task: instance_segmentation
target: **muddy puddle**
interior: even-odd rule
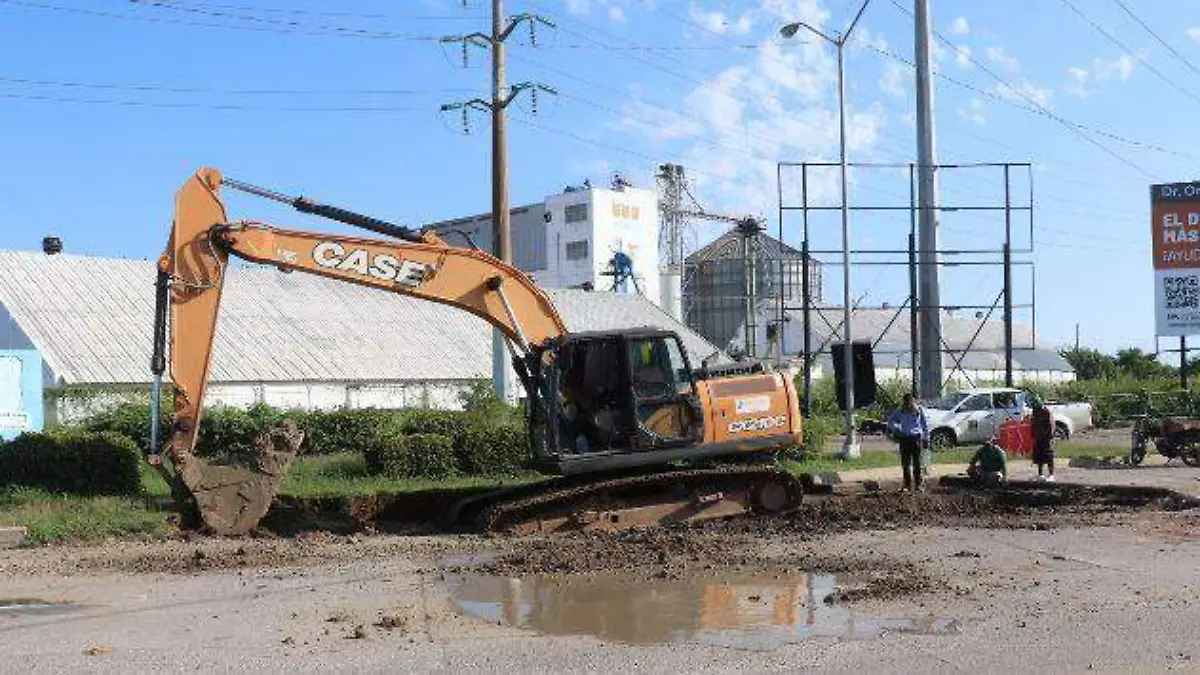
[[[495,576],[465,575],[449,581],[450,600],[457,612],[498,625],[517,627],[557,636],[579,635],[632,644],[689,643],[753,650],[770,650],[791,642],[815,638],[874,639],[893,633],[932,635],[958,634],[960,628],[954,619],[932,616],[873,616],[832,602],[838,592],[855,585],[853,580],[832,575],[811,573],[778,577],[738,576],[646,581],[634,581],[618,576],[504,578]]]

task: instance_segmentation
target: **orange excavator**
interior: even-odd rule
[[[225,178],[214,168],[197,171],[177,193],[170,240],[158,264],[153,360],[155,418],[168,356],[174,391],[174,414],[164,444],[152,439],[150,462],[169,480],[176,498],[214,533],[239,534],[252,530],[267,511],[301,441],[296,427],[274,429],[259,440],[257,457],[239,464],[219,464],[194,453],[208,378],[215,330],[229,256],[446,304],[481,317],[504,334],[513,355],[512,363],[526,393],[525,410],[535,467],[557,478],[520,489],[493,493],[457,507],[453,519],[482,527],[542,531],[570,528],[614,528],[721,517],[752,511],[781,512],[798,505],[802,489],[794,475],[759,461],[801,441],[801,421],[795,388],[790,378],[761,366],[693,367],[677,334],[656,328],[570,334],[550,298],[524,272],[472,246],[451,246],[432,230],[417,231],[357,213]],[[230,220],[219,194],[224,187],[287,204],[299,211],[369,230],[386,238],[375,239],[283,229],[256,222]]]

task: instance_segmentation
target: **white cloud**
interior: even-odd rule
[[[1047,87],[1040,87],[1027,80],[1023,79],[1013,87],[997,84],[993,89],[994,93],[1006,99],[1017,102],[1023,105],[1033,105],[1049,109],[1051,106],[1054,89]]]
[[[1110,59],[1097,57],[1093,59],[1090,69],[1074,66],[1067,69],[1068,83],[1063,90],[1070,95],[1080,98],[1086,98],[1104,85],[1113,82],[1127,82],[1132,75],[1135,64],[1135,57],[1131,54],[1125,53]]]
[[[956,36],[965,36],[970,33],[970,29],[968,21],[965,17],[959,16],[951,23],[951,33]]]
[[[1014,72],[1020,69],[1020,64],[1017,58],[1007,53],[1003,47],[993,46],[989,46],[985,52],[988,59],[995,64]]]
[[[723,35],[729,33],[744,35],[752,29],[753,21],[749,12],[744,12],[736,19],[718,10],[706,11],[693,4],[689,12],[691,20],[710,32]]]
[[[1070,81],[1068,85],[1063,88],[1067,94],[1080,98],[1086,98],[1090,95],[1087,87],[1090,77],[1089,71],[1078,67],[1071,67],[1067,69],[1067,74]]]
[[[587,15],[590,11],[590,0],[566,0],[565,4],[567,9],[571,14],[580,15]]]
[[[627,19],[624,9],[620,6],[614,5],[609,7],[608,12],[609,19],[615,22],[621,23],[625,22]]]
[[[884,64],[883,72],[879,79],[878,86],[885,93],[898,98],[904,98],[913,86],[914,72],[908,65],[893,61],[889,61]]]
[[[739,52],[734,63],[692,88],[679,100],[677,113],[644,104],[622,106],[622,117],[613,125],[631,145],[651,143],[647,152],[664,161],[678,162],[688,168],[693,191],[705,208],[728,213],[774,214],[777,206],[776,175],[778,160],[835,160],[838,152],[838,128],[835,53],[822,41],[780,41],[767,28],[798,20],[830,32],[843,26],[829,24],[828,0],[755,0],[756,10],[744,9],[752,3],[691,3],[690,19],[710,30],[727,35],[745,32],[762,33],[759,50]],[[847,114],[847,146],[856,162],[883,159],[878,149],[889,121],[889,111],[872,97],[903,100],[911,89],[912,69],[894,62],[880,69],[878,88],[851,86]],[[837,197],[837,171],[810,176],[810,199],[833,203]],[[726,224],[696,223],[698,242],[726,229]],[[864,30],[856,33],[854,43],[887,46],[881,37]],[[634,4],[609,0],[606,5],[620,4],[630,11]],[[663,100],[653,92],[646,97]]]
[[[638,102],[626,104],[623,108],[624,115],[618,122],[618,129],[637,131],[647,137],[657,141],[665,141],[693,136],[701,132],[704,128],[700,121],[685,114]]]
[[[987,120],[986,113],[986,107],[980,99],[976,98],[972,98],[968,103],[958,108],[958,113],[961,118],[965,120],[981,126],[986,124]]]
[[[1134,66],[1134,58],[1130,53],[1125,53],[1115,58],[1108,60],[1097,58],[1093,60],[1093,69],[1098,80],[1105,81],[1111,78],[1116,78],[1123,82],[1128,80],[1132,73]]]
[[[1195,41],[1200,42],[1200,27],[1192,27],[1185,31],[1188,36]]]
[[[955,61],[959,68],[964,69],[970,69],[973,65],[972,58],[972,51],[969,45],[961,45],[955,55]]]

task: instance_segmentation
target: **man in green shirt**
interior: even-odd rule
[[[979,483],[986,485],[1001,485],[1007,480],[1006,454],[1000,446],[993,442],[988,442],[981,446],[972,457],[967,473]]]

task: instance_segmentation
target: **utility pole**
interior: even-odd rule
[[[918,258],[920,369],[920,397],[935,398],[941,394],[943,372],[942,365],[940,286],[939,277],[936,157],[933,109],[933,82],[930,57],[931,20],[928,0],[914,0],[917,122],[918,147]]]
[[[1078,354],[1080,347],[1080,325],[1077,321],[1075,328],[1075,350]]]
[[[492,254],[505,263],[512,264],[510,216],[508,193],[506,118],[507,107],[522,91],[529,90],[536,110],[537,92],[557,93],[552,88],[533,82],[522,82],[510,88],[506,86],[505,41],[519,25],[529,25],[531,41],[536,45],[536,28],[538,24],[554,27],[553,23],[537,15],[523,13],[506,20],[502,0],[492,0],[492,22],[490,34],[479,33],[441,38],[442,43],[462,43],[464,67],[468,60],[468,46],[490,49],[492,72],[492,88],[490,100],[477,99],[441,105],[442,112],[461,112],[463,116],[463,127],[469,133],[469,111],[474,110],[489,113],[491,117],[492,139]],[[493,329],[493,354],[492,373],[493,387],[498,396],[507,400],[511,392],[508,369],[509,346],[506,337],[497,329]]]
[[[491,38],[492,66],[492,204],[493,250],[495,256],[506,263],[512,263],[511,251],[510,212],[508,204],[508,171],[507,167],[506,104],[502,104],[505,93],[505,65],[503,0],[493,0]],[[493,388],[501,400],[508,400],[511,389],[508,374],[508,350],[507,339],[499,329],[493,328],[492,370]]]
[[[864,0],[845,32],[831,36],[801,21],[788,23],[779,30],[783,38],[793,38],[802,28],[831,44],[837,49],[837,75],[839,110],[839,126],[841,209],[843,289],[844,397],[846,408],[844,412],[844,441],[841,454],[845,458],[857,458],[860,454],[854,417],[854,380],[851,317],[852,313],[850,235],[848,195],[848,175],[844,73],[844,47],[871,0]]]

